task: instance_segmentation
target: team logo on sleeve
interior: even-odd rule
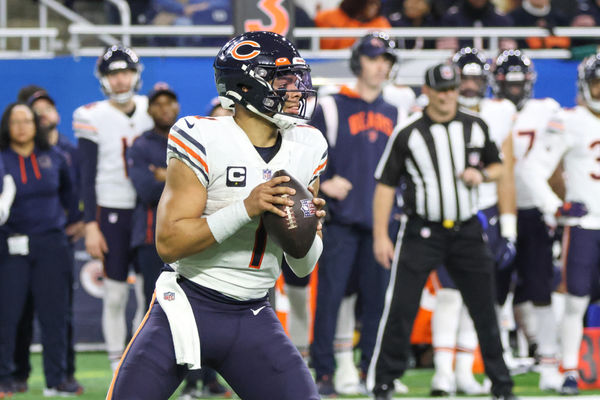
[[[226,181],[226,187],[246,187],[246,167],[240,166],[231,166],[227,168]]]

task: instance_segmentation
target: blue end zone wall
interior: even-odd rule
[[[4,110],[7,105],[15,99],[20,88],[29,84],[36,84],[47,89],[56,102],[59,113],[62,119],[59,128],[62,133],[72,138],[71,119],[72,113],[78,106],[103,99],[98,82],[93,73],[96,59],[88,56],[77,60],[71,57],[66,56],[45,60],[0,60],[0,76],[3,80],[0,101],[0,110]],[[142,74],[143,85],[140,93],[146,94],[156,81],[164,81],[170,84],[178,94],[181,107],[181,115],[204,115],[210,101],[216,94],[212,65],[213,59],[201,58],[144,58],[144,70]],[[535,88],[535,97],[554,97],[562,106],[573,106],[575,102],[576,87],[575,83],[577,62],[558,60],[536,60],[535,65],[538,72],[538,78]]]

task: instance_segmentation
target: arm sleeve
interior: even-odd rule
[[[84,222],[90,222],[96,220],[96,209],[97,207],[95,185],[97,170],[98,147],[97,143],[85,138],[80,138],[78,142],[78,151],[80,164],[81,178],[80,188],[81,190],[81,195],[84,205]]]
[[[479,124],[484,134],[485,139],[482,154],[481,160],[484,166],[487,166],[494,163],[501,163],[502,161],[498,147],[496,143],[492,141],[489,135],[489,130],[487,124],[482,121],[477,122],[473,122]]]
[[[143,203],[152,207],[157,206],[164,187],[164,182],[160,182],[155,179],[154,175],[149,168],[150,163],[144,155],[144,150],[137,140],[127,151],[127,155],[128,169],[131,181],[135,188],[138,196]]]
[[[323,249],[323,245],[322,240],[318,235],[315,235],[315,238],[311,247],[306,255],[302,258],[295,258],[291,256],[284,252],[285,259],[289,266],[292,271],[299,277],[305,277],[313,271],[316,264],[321,254]]]
[[[409,153],[408,148],[408,142],[409,132],[405,130],[397,130],[388,141],[383,154],[375,171],[375,179],[379,182],[386,185],[394,187],[398,186],[401,178],[405,171],[405,163]]]
[[[67,225],[82,219],[82,214],[79,209],[79,202],[75,190],[73,179],[73,175],[65,158],[61,154],[61,161],[59,169],[60,183],[60,195],[61,203],[67,214]]]
[[[183,117],[171,128],[167,148],[167,163],[172,158],[177,158],[189,167],[196,175],[199,181],[207,188],[209,181],[209,171],[206,151],[204,146],[200,141],[186,126],[184,119]]]

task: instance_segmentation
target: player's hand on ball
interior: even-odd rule
[[[317,234],[322,237],[322,221],[326,215],[326,211],[323,209],[326,205],[326,201],[322,198],[317,197],[315,189],[313,186],[309,186],[308,189],[313,196],[312,201],[316,208],[316,215],[319,220],[317,227]]]
[[[295,193],[295,189],[279,185],[290,180],[290,176],[279,176],[255,187],[244,201],[247,213],[250,218],[260,215],[267,211],[269,211],[282,217],[287,216],[284,211],[275,206],[276,204],[281,205],[293,206],[293,201],[284,195],[293,196]]]

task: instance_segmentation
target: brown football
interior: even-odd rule
[[[316,208],[312,200],[313,196],[305,186],[283,169],[274,173],[272,177],[285,176],[290,176],[290,181],[280,184],[296,190],[296,194],[290,198],[295,202],[293,206],[276,205],[287,214],[285,218],[270,212],[265,212],[262,218],[264,227],[267,232],[270,239],[283,249],[283,251],[295,258],[301,258],[305,256],[310,248],[314,240],[318,223],[318,219],[316,215]]]

